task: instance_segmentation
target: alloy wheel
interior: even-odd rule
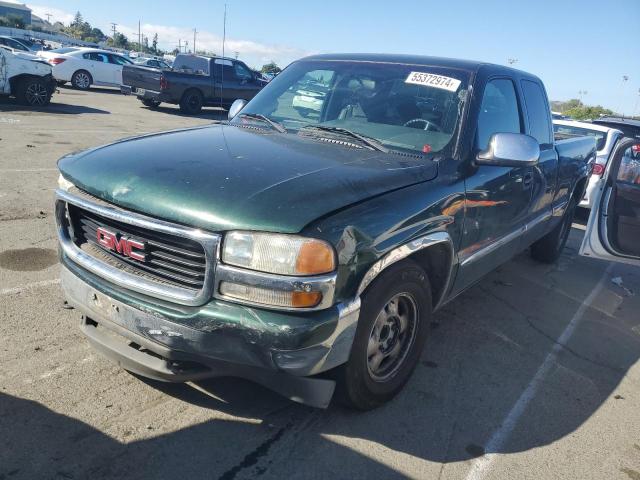
[[[416,302],[410,293],[399,293],[392,297],[378,314],[370,333],[367,349],[367,365],[370,376],[375,382],[383,382],[394,376],[402,365],[415,339],[419,315]]]
[[[25,98],[30,106],[41,105],[39,106],[46,105],[48,96],[48,91],[45,86],[38,82],[33,83],[29,84],[25,92]]]

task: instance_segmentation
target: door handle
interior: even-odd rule
[[[528,172],[523,175],[523,179],[522,181],[523,185],[523,189],[527,190],[527,189],[531,188],[531,187],[533,183],[533,174],[532,172]]]

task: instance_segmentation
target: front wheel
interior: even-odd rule
[[[531,245],[531,255],[533,259],[543,263],[553,263],[558,260],[566,244],[571,228],[577,205],[576,199],[572,197],[559,224],[550,232]]]
[[[339,398],[350,407],[362,410],[369,410],[377,407],[392,399],[407,383],[421,355],[427,336],[432,314],[431,291],[427,276],[423,269],[413,261],[407,260],[391,266],[378,277],[362,297],[362,306],[352,349],[348,362],[337,370],[337,390]]]
[[[31,77],[24,80],[18,85],[16,95],[19,102],[25,105],[38,107],[39,106],[45,106],[49,104],[52,94],[51,90],[47,84],[40,78],[36,77]]]

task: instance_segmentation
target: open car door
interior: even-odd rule
[[[624,138],[618,141],[613,151],[605,172],[594,192],[593,204],[584,238],[580,250],[581,255],[636,265],[640,265],[640,139]]]

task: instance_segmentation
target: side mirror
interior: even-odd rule
[[[228,120],[232,120],[244,107],[247,103],[247,101],[243,99],[236,99],[232,104],[228,112]]]
[[[478,153],[476,157],[476,163],[480,165],[520,167],[518,166],[531,166],[537,164],[540,156],[540,148],[537,140],[528,135],[517,133],[496,133],[491,136],[488,146],[485,150]]]

